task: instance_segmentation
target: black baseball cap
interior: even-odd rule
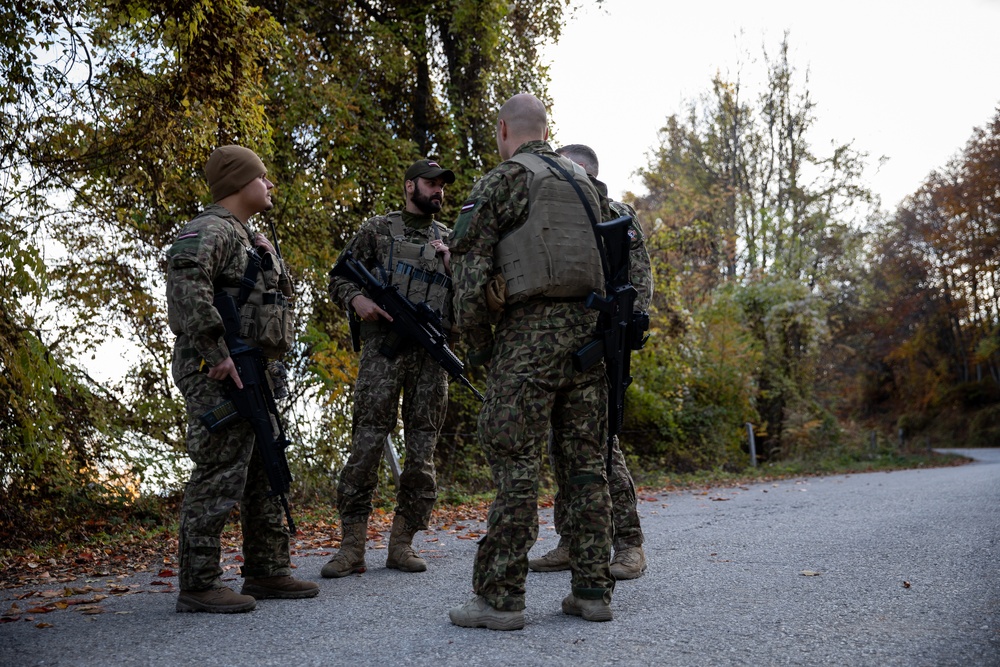
[[[405,180],[412,181],[419,177],[430,179],[443,178],[446,183],[451,184],[455,182],[456,178],[452,171],[441,167],[437,162],[425,159],[414,162],[408,169],[405,174]]]

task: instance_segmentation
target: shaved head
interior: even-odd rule
[[[541,101],[531,94],[519,94],[512,97],[501,107],[498,118],[505,122],[510,132],[519,137],[532,137],[527,140],[544,140],[547,126],[545,108]]]
[[[548,130],[545,106],[539,99],[530,94],[517,94],[505,102],[498,113],[497,132],[497,141],[499,153],[504,160],[509,159],[516,149],[521,145],[529,141],[545,141],[548,137]]]

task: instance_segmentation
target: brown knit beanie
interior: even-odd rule
[[[205,171],[213,202],[217,202],[233,193],[238,191],[251,181],[265,174],[267,170],[261,160],[252,150],[236,145],[227,145],[215,149],[210,156],[205,166]]]

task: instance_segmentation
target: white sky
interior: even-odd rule
[[[633,171],[648,164],[648,153],[657,146],[657,132],[670,114],[683,114],[687,103],[710,91],[712,78],[717,71],[732,81],[741,62],[743,83],[757,82],[764,74],[763,46],[773,59],[786,29],[789,33],[789,62],[797,71],[796,87],[809,89],[817,122],[807,137],[817,155],[828,156],[830,142],[851,143],[856,150],[870,153],[868,183],[890,210],[965,146],[975,127],[986,126],[1000,103],[1000,0],[842,0],[833,3],[804,0],[605,0],[601,6],[590,2],[567,25],[559,44],[549,49],[554,144],[583,143],[595,148],[601,163],[600,176],[616,199],[623,191],[645,192]],[[745,89],[744,100],[753,100],[759,89]],[[890,158],[876,174],[878,156]]]

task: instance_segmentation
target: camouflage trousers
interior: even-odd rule
[[[611,503],[604,467],[607,388],[603,362],[583,373],[574,371],[570,354],[590,340],[596,321],[578,304],[535,302],[506,313],[498,328],[492,364],[487,382],[486,400],[478,420],[479,438],[491,468],[497,495],[488,513],[488,533],[480,540],[474,566],[473,584],[475,592],[500,610],[524,610],[528,553],[538,534],[537,502],[540,464],[551,431],[551,455],[560,479],[565,479],[566,533],[569,543],[572,591],[577,597],[610,601],[614,583],[609,566],[611,547]]]
[[[633,479],[627,467],[618,437],[614,435],[611,454],[611,463],[609,475],[609,488],[612,502],[613,540],[615,551],[621,551],[628,548],[641,546],[644,542],[644,538],[637,509],[637,497]],[[557,480],[559,486],[554,503],[554,525],[557,533],[563,536],[566,523],[566,504],[563,489],[566,480]]]
[[[254,449],[254,435],[249,423],[239,421],[221,433],[210,434],[198,417],[225,400],[223,383],[210,379],[204,374],[194,373],[175,381],[185,398],[188,421],[186,445],[188,454],[195,466],[186,487],[181,507],[179,543],[180,589],[194,591],[208,589],[218,584],[222,573],[220,536],[232,509],[239,503],[243,541],[243,577],[265,577],[291,574],[288,533],[283,522],[283,510],[277,497],[268,497],[269,485],[259,454]]]
[[[413,345],[399,352],[392,360],[378,351],[386,334],[373,332],[364,340],[355,387],[351,452],[338,480],[338,510],[343,524],[367,522],[372,509],[372,497],[378,481],[378,471],[386,438],[397,426],[401,392],[405,453],[396,501],[396,513],[402,516],[409,530],[426,530],[437,495],[434,455],[437,442],[446,414],[448,402],[448,374],[421,347]]]

